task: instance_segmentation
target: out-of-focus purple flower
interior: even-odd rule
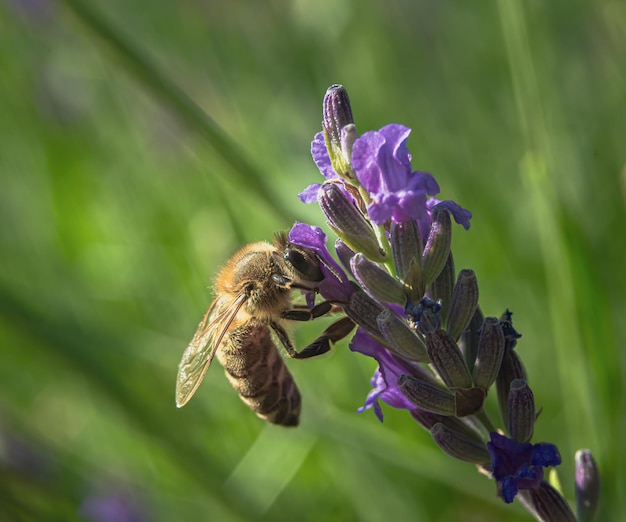
[[[359,328],[350,343],[350,351],[359,352],[375,359],[379,365],[370,382],[374,388],[369,392],[363,407],[359,408],[358,413],[373,408],[378,419],[383,423],[383,415],[381,407],[378,401],[379,399],[393,407],[399,409],[415,410],[416,406],[410,402],[397,386],[397,382],[400,376],[409,373],[411,371],[397,361],[388,351],[367,335],[363,329]]]
[[[302,223],[296,222],[289,233],[289,238],[290,242],[296,245],[313,250],[322,262],[321,268],[325,279],[319,285],[320,294],[327,300],[338,301],[349,301],[350,297],[354,290],[348,278],[343,270],[330,254],[326,246],[326,236],[321,228]]]
[[[143,508],[138,500],[132,492],[113,487],[95,491],[85,499],[80,508],[80,515],[86,520],[92,522],[146,522],[148,518]]]
[[[517,494],[519,490],[532,489],[538,488],[543,478],[543,467],[560,465],[561,458],[557,448],[553,444],[547,443],[533,444],[529,443],[521,444],[503,435],[491,432],[491,440],[486,444],[491,457],[491,465],[490,470],[497,482],[499,494],[506,503],[511,503]]]
[[[370,131],[365,133],[356,140],[353,147],[352,164],[358,180],[369,192],[372,200],[368,207],[369,217],[377,224],[382,224],[390,218],[397,222],[404,222],[413,219],[419,220],[427,215],[426,203],[427,196],[439,193],[439,186],[431,174],[411,170],[410,157],[406,144],[411,129],[399,124],[390,124],[377,131]]]
[[[318,132],[311,144],[311,153],[314,161],[322,175],[328,180],[340,179],[334,170],[327,150],[323,132]],[[298,195],[299,199],[305,203],[312,203],[317,202],[317,194],[322,184],[311,184],[302,192]]]

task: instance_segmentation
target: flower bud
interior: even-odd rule
[[[404,286],[385,270],[375,263],[366,258],[363,254],[359,252],[351,260],[351,270],[357,280],[370,297],[382,303],[393,303],[398,304],[404,307],[406,300]]]
[[[474,385],[486,390],[494,383],[499,372],[504,354],[504,335],[499,321],[495,318],[486,318],[484,322],[481,330],[473,372],[473,379]]]
[[[459,433],[479,443],[483,443],[483,439],[480,433],[465,422],[454,416],[445,416],[430,412],[418,408],[410,411],[411,416],[423,427],[430,432],[433,427],[437,424],[440,423],[446,426],[450,429]]]
[[[458,388],[454,389],[456,402],[456,415],[459,417],[463,417],[476,414],[482,409],[486,396],[486,391],[480,388],[474,387],[470,388]]]
[[[598,507],[600,494],[600,476],[595,462],[590,451],[584,449],[576,452],[575,458],[576,466],[576,510],[578,522],[593,522]]]
[[[528,511],[534,515],[536,519],[542,522],[576,522],[576,518],[565,500],[560,493],[546,482],[542,481],[537,488],[531,489],[519,490],[518,497]]]
[[[362,252],[369,258],[373,260],[384,260],[384,253],[380,247],[374,231],[371,225],[342,189],[339,183],[325,183],[321,188],[318,194],[318,201],[321,208],[328,220],[329,225],[344,242],[354,250]]]
[[[480,332],[484,321],[484,317],[478,305],[468,326],[461,335],[459,342],[460,347],[464,355],[467,364],[470,371],[473,371],[478,351],[478,346],[480,338]]]
[[[526,373],[521,361],[515,350],[505,351],[500,370],[496,379],[496,386],[499,408],[503,424],[508,426],[508,419],[509,415],[508,408],[508,400],[511,384],[516,379],[527,380]]]
[[[431,217],[432,221],[429,236],[422,257],[422,264],[424,272],[424,278],[427,286],[431,284],[438,276],[446,263],[450,252],[451,245],[452,229],[450,213],[445,207],[435,206],[432,211]]]
[[[460,388],[471,388],[472,384],[472,379],[462,354],[452,337],[443,330],[439,329],[431,333],[426,334],[426,344],[428,353],[432,364],[443,381],[449,389]]]
[[[477,441],[473,438],[468,437],[464,433],[456,431],[441,423],[437,423],[431,430],[431,435],[438,446],[447,454],[459,460],[472,463],[479,465],[486,466],[490,463],[490,456],[485,444]]]
[[[421,262],[423,251],[423,243],[417,223],[413,219],[405,222],[398,222],[392,221],[390,233],[390,241],[394,264],[397,275],[408,284],[406,278],[409,273],[410,267],[414,260]],[[423,293],[417,297],[422,297]]]
[[[402,375],[398,380],[397,384],[400,390],[407,398],[412,403],[424,410],[446,416],[451,416],[455,414],[456,408],[454,394],[424,380],[407,375]]]
[[[446,321],[447,313],[450,303],[455,283],[455,270],[452,252],[450,252],[447,260],[440,274],[432,283],[429,292],[429,296],[435,300],[441,301],[442,305],[441,315],[444,322]]]
[[[350,260],[354,257],[355,253],[347,244],[340,239],[337,239],[335,243],[335,248],[338,257],[344,268],[354,277],[354,274],[352,274],[351,269]]]
[[[425,344],[421,337],[402,319],[388,309],[383,309],[377,319],[378,328],[387,342],[390,351],[400,357],[411,361],[420,362],[429,362],[429,358],[427,353]]]
[[[342,85],[334,84],[327,89],[323,101],[323,120],[322,125],[328,136],[332,144],[339,146],[341,143],[341,130],[347,125],[354,124],[354,119],[348,94],[346,90]]]
[[[511,382],[508,403],[508,411],[507,428],[511,438],[520,443],[529,443],[533,435],[535,419],[536,420],[534,395],[532,391],[525,380],[520,379],[516,379]]]
[[[456,342],[469,325],[478,304],[478,299],[479,293],[477,281],[475,274],[472,270],[465,269],[460,271],[453,292],[447,315],[446,326],[446,330]]]
[[[359,288],[351,295],[349,304],[344,306],[344,310],[348,316],[358,325],[364,328],[370,336],[384,346],[387,345],[378,327],[377,319],[384,308],[376,301],[367,295],[363,290]]]

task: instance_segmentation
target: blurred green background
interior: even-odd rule
[[[295,194],[320,177],[310,158],[309,143],[320,127],[322,96],[329,85],[342,82],[349,91],[360,132],[398,121],[414,129],[409,142],[414,168],[435,173],[445,199],[454,199],[474,213],[470,231],[455,227],[456,268],[474,268],[480,282],[482,311],[497,316],[508,306],[523,337],[519,345],[541,413],[534,440],[556,442],[564,458],[559,475],[565,494],[573,498],[573,451],[584,446],[593,450],[603,477],[602,521],[626,517],[624,369],[625,322],[626,70],[626,3],[618,0],[443,2],[402,0],[372,1],[294,0],[170,1],[4,0],[0,10],[0,521],[185,521],[189,520],[342,521],[416,520],[430,522],[531,520],[518,504],[508,507],[495,497],[495,485],[466,464],[445,457],[407,413],[386,408],[384,425],[370,412],[355,414],[367,395],[374,362],[349,352],[345,342],[322,360],[287,361],[304,397],[302,424],[296,431],[265,425],[242,404],[216,364],[192,401],[182,411],[174,407],[174,385],[179,360],[210,300],[213,273],[241,245],[289,228],[295,219],[323,225],[320,209],[300,203]],[[317,323],[297,329],[300,347],[321,330]],[[216,122],[216,128],[184,98],[183,91]]]

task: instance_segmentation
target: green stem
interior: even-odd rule
[[[81,21],[94,33],[101,37],[125,64],[131,73],[135,75],[162,102],[169,106],[188,127],[198,132],[213,148],[226,164],[232,168],[234,175],[233,183],[244,183],[273,207],[282,220],[293,221],[293,213],[277,198],[275,193],[265,181],[266,177],[254,164],[247,159],[243,151],[225,131],[184,92],[162,72],[143,50],[138,47],[89,3],[81,0],[64,0],[66,4]]]
[[[492,432],[497,431],[497,427],[494,425],[484,409],[481,409],[475,416],[483,425],[487,432],[491,433]]]

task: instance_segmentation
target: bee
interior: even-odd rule
[[[336,302],[324,301],[312,307],[292,304],[292,292],[296,290],[317,293],[319,285],[324,278],[321,261],[314,251],[291,244],[284,232],[276,235],[274,243],[256,242],[243,247],[228,261],[218,274],[214,288],[215,298],[200,323],[180,362],[176,388],[176,405],[180,408],[190,400],[200,385],[215,355],[225,370],[226,376],[245,404],[261,418],[281,426],[298,426],[301,407],[301,396],[294,380],[278,351],[274,338],[284,347],[288,356],[298,359],[313,357],[328,352],[331,344],[348,335],[355,324],[345,316],[332,324],[311,344],[299,352],[295,349],[283,325],[286,320],[306,321],[342,310]]]

